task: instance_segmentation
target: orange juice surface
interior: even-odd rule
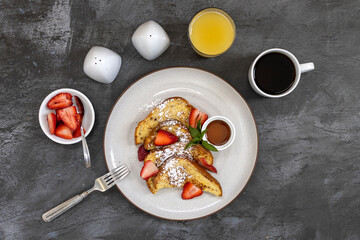
[[[220,9],[211,10],[205,9],[197,14],[193,19],[190,24],[189,29],[189,34],[190,40],[193,46],[198,52],[201,56],[202,54],[209,55],[218,55],[226,51],[232,44],[235,37],[235,27],[233,22],[231,18],[223,15],[227,13],[222,14]]]

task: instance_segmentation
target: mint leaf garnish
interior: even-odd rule
[[[190,142],[186,145],[185,150],[191,146],[198,144],[197,143],[192,141]]]
[[[200,132],[197,130],[199,129],[193,128],[190,126],[189,125],[189,130],[191,135],[193,138],[200,137]]]
[[[200,138],[201,139],[203,139],[204,136],[207,131],[207,129],[205,129],[202,133],[201,131]]]
[[[215,146],[212,145],[206,141],[202,141],[201,145],[202,143],[202,147],[203,146],[207,149],[211,151],[216,151],[217,152],[218,151]]]
[[[195,128],[189,126],[189,130],[191,135],[193,138],[185,147],[185,149],[189,148],[191,146],[198,144],[200,144],[205,148],[211,151],[218,151],[215,147],[206,141],[204,141],[202,140],[207,131],[207,129],[206,129],[203,131],[201,131],[201,118],[197,123],[197,127]]]
[[[200,118],[197,123],[197,128],[200,133],[201,131],[201,118]]]

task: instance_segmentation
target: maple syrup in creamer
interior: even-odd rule
[[[220,146],[224,144],[229,140],[231,135],[231,131],[229,125],[225,122],[221,120],[214,120],[216,121],[212,121],[207,127],[207,129],[206,136],[208,141],[212,144],[218,146]]]

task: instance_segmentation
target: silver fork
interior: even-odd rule
[[[96,179],[94,186],[90,189],[64,202],[43,214],[42,218],[46,223],[51,221],[71,208],[80,202],[85,198],[92,192],[96,190],[103,192],[109,189],[115,185],[116,181],[123,179],[127,175],[130,173],[126,165],[122,165],[114,169],[108,173]]]

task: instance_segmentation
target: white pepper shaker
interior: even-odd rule
[[[132,42],[134,46],[141,56],[148,60],[153,60],[161,55],[170,45],[170,41],[169,37],[166,32],[159,24],[152,20],[150,20],[140,25],[136,30],[132,36]]]

